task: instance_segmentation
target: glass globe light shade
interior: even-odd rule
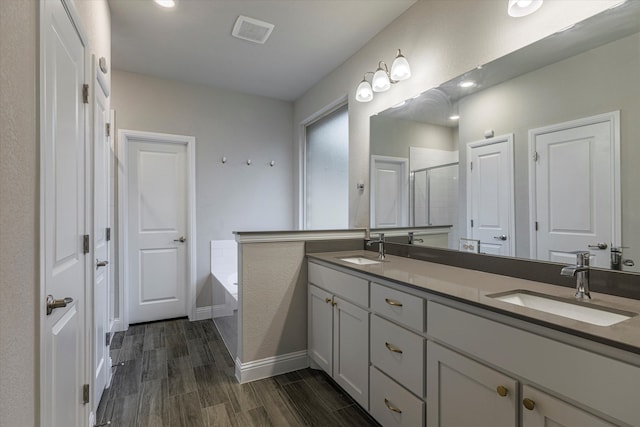
[[[391,69],[390,77],[394,80],[399,81],[405,80],[411,77],[411,72],[409,64],[406,58],[401,54],[400,50],[398,50],[398,54],[393,63]]]
[[[371,86],[374,92],[382,92],[387,91],[391,85],[388,74],[382,68],[378,68],[373,77]]]
[[[370,102],[373,98],[373,91],[371,86],[367,80],[363,79],[360,83],[357,88],[355,97],[357,101],[362,102]]]

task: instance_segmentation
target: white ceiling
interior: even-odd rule
[[[111,11],[112,37],[112,67],[118,69],[188,82],[202,84],[289,101],[297,99],[322,78],[341,64],[360,49],[375,35],[410,7],[417,0],[178,0],[176,9],[159,8],[152,0],[108,0]],[[262,45],[234,38],[230,33],[239,14],[274,24],[275,28],[267,42]],[[354,75],[355,86],[359,77]]]

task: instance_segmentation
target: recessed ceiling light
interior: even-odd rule
[[[538,10],[542,6],[543,0],[509,0],[508,5],[508,14],[513,17],[523,17],[531,14]]]
[[[453,121],[458,120],[459,120],[460,116],[458,115],[453,115],[448,118]]]
[[[154,0],[155,3],[162,7],[167,8],[172,8],[176,6],[176,0]]]
[[[468,88],[473,87],[477,84],[473,81],[467,80],[469,81],[463,81],[459,83],[459,86],[463,88]]]

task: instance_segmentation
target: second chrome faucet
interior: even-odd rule
[[[379,237],[378,240],[370,240],[367,242],[367,246],[371,246],[374,243],[378,243],[378,259],[383,260],[385,259],[385,250],[384,246],[385,242],[384,237],[384,233],[379,233]]]
[[[576,265],[571,265],[563,267],[561,271],[561,276],[567,276],[576,277],[576,289],[575,298],[581,300],[587,300],[591,299],[589,287],[589,262],[590,252],[586,251],[575,252],[576,256]]]

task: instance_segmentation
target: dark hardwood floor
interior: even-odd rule
[[[324,372],[307,369],[245,384],[238,384],[234,376],[234,365],[212,320],[189,322],[185,318],[167,321],[132,325],[126,333],[117,333],[113,338],[111,348],[115,372],[110,388],[105,390],[97,414],[97,426],[111,420],[111,426],[169,426],[173,427],[194,426],[378,426],[375,422],[336,385]]]

